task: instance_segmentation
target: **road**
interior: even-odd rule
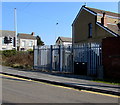
[[[27,80],[23,80],[25,79],[10,76],[2,75],[2,99],[3,103],[118,103],[118,97],[113,97],[115,96],[101,94],[97,93],[93,93],[88,91],[84,91],[76,90],[71,88],[63,87],[58,86],[45,83],[35,81]]]

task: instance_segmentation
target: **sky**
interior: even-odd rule
[[[17,32],[19,33],[23,33],[30,34],[34,31],[36,36],[40,36],[45,45],[54,45],[56,40],[59,36],[68,37],[72,37],[72,23],[77,15],[82,5],[86,4],[86,6],[103,10],[114,12],[118,13],[118,2],[2,2],[2,29],[0,30],[9,30],[14,31],[14,8],[18,9],[17,10],[16,12],[17,14],[16,19],[17,17]],[[57,23],[59,24],[56,24]]]

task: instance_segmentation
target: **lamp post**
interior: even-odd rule
[[[57,36],[57,30],[58,22],[56,23],[55,32],[55,42],[56,44]]]
[[[16,8],[14,8],[14,24],[15,36],[15,47],[17,51],[17,17],[16,12]]]

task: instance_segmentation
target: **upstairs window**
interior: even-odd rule
[[[88,38],[92,38],[92,23],[89,23],[88,26],[88,30],[89,28],[88,33]]]

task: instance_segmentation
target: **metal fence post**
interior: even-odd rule
[[[61,58],[61,54],[60,49],[61,48],[59,44],[58,46],[59,46],[58,52],[59,58],[59,72],[60,70],[60,66],[61,60],[60,62]]]
[[[33,46],[33,70],[35,67],[34,68],[35,65],[35,46]]]
[[[53,58],[53,54],[52,52],[53,50],[53,46],[51,44],[50,49],[50,69],[51,73],[53,68],[52,67]]]
[[[39,50],[40,52],[39,47],[38,45],[37,54],[37,65],[39,68]]]
[[[63,67],[62,62],[63,64],[62,60],[63,62],[62,56],[63,58],[63,54],[62,50],[63,52],[62,47],[64,46],[60,45],[60,72],[62,72],[62,67],[63,69],[62,65]]]
[[[72,46],[71,49],[72,47],[71,52],[72,54],[71,55],[72,59],[71,57],[72,61],[72,68],[71,66],[72,70],[71,70],[73,74],[74,72],[74,52],[75,54],[74,49],[74,45],[72,43]]]

